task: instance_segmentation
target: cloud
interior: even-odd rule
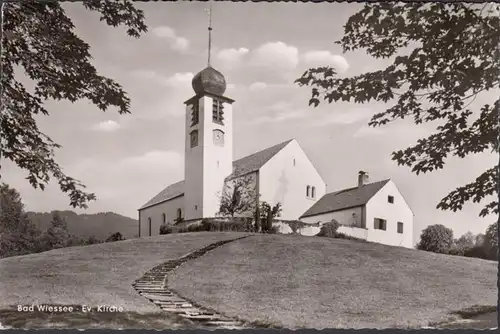
[[[328,51],[314,50],[316,51],[311,51],[307,52],[302,56],[302,60],[309,65],[324,66],[328,65],[332,66],[338,70],[339,72],[344,73],[349,67],[347,60],[343,56],[339,55],[335,55]]]
[[[380,135],[385,133],[385,131],[379,127],[373,127],[366,125],[361,127],[353,134],[353,137],[355,137],[359,138],[373,136]]]
[[[250,90],[253,91],[257,91],[262,90],[268,87],[268,85],[266,83],[262,82],[253,82],[249,87]]]
[[[107,120],[94,125],[93,127],[92,125],[92,130],[96,131],[107,132],[113,132],[118,130],[119,128],[120,130],[120,124],[115,121],[111,120]]]
[[[178,87],[180,88],[191,87],[191,83],[194,76],[195,75],[191,72],[183,72],[179,73],[176,73],[171,76],[166,78],[165,80],[165,84],[169,86]]]
[[[160,189],[164,182],[175,182],[177,178],[182,177],[183,163],[184,165],[183,157],[179,152],[166,150],[153,150],[138,155],[126,157],[120,160],[115,161],[93,158],[89,158],[80,160],[68,168],[70,175],[75,175],[77,179],[84,180],[89,191],[95,192],[99,200],[106,200],[116,198],[121,198],[131,196],[135,196],[134,192],[144,189],[154,189],[155,185],[161,182]]]
[[[129,171],[141,170],[141,174],[145,171],[160,171],[168,169],[173,169],[180,168],[183,163],[183,156],[179,153],[175,151],[170,151],[155,150],[144,153],[143,155],[128,157],[120,161],[120,165],[124,170]]]
[[[338,111],[340,110],[331,110],[331,108],[322,111],[323,115],[317,119],[313,126],[339,125],[346,125],[368,120],[372,115],[373,112],[367,108],[361,108],[346,110]]]
[[[288,121],[303,118],[307,116],[307,110],[303,109],[294,109],[292,104],[289,102],[281,101],[264,108],[266,115],[254,119],[250,122],[256,124],[268,123],[272,123]]]
[[[289,70],[294,69],[297,67],[299,60],[299,53],[297,48],[278,41],[279,42],[270,42],[263,44],[251,52],[250,66],[265,67],[275,69],[282,69]]]
[[[174,50],[179,51],[186,51],[189,47],[190,43],[188,39],[178,36],[173,29],[167,26],[159,26],[152,29],[153,35],[157,37],[162,39],[166,39],[169,43],[170,47]]]
[[[245,55],[249,53],[249,49],[243,47],[238,49],[233,48],[227,49],[222,49],[216,53],[216,58],[221,61],[224,67],[233,67],[241,63]]]

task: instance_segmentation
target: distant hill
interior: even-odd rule
[[[120,232],[125,239],[130,239],[138,236],[138,221],[134,219],[110,212],[93,214],[78,214],[72,211],[58,211],[61,216],[65,218],[68,224],[68,229],[70,233],[79,237],[87,238],[93,236],[100,240],[105,240],[111,233]],[[26,212],[29,218],[40,230],[44,231],[51,226],[52,213]]]

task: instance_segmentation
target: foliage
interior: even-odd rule
[[[260,204],[260,211],[262,227],[262,232],[266,233],[270,233],[273,231],[273,227],[272,223],[274,219],[280,216],[282,211],[282,206],[279,202],[273,206],[272,206],[268,203],[264,201],[263,200]]]
[[[242,214],[254,211],[256,206],[256,190],[253,184],[253,178],[247,175],[243,177],[238,178],[231,183],[233,184],[227,184],[224,189],[220,197],[220,205],[219,214],[223,216],[228,216],[233,217],[237,214]]]
[[[101,241],[94,236],[91,236],[87,238],[84,242],[85,245],[89,245],[101,243],[103,242]]]
[[[495,222],[490,225],[489,226],[486,231],[485,236],[484,246],[488,255],[489,260],[490,259],[498,259],[498,223]]]
[[[51,226],[42,236],[42,242],[44,250],[56,249],[59,248],[68,247],[71,243],[72,239],[67,227],[67,223],[65,219],[57,212],[53,212],[53,217],[52,221]]]
[[[298,234],[299,230],[300,230],[306,226],[307,225],[303,222],[299,220],[295,220],[291,221],[287,221],[286,223],[291,229],[293,234]]]
[[[340,224],[337,220],[333,219],[331,221],[326,223],[321,226],[320,231],[317,235],[318,236],[324,237],[335,238],[339,235],[337,231],[340,226]]]
[[[393,63],[385,69],[345,78],[337,77],[336,71],[328,66],[309,69],[296,82],[301,86],[312,86],[310,105],[319,106],[321,98],[329,103],[339,101],[352,101],[359,103],[396,101],[389,109],[373,116],[369,125],[375,127],[400,119],[412,117],[415,124],[438,122],[435,133],[424,139],[420,139],[415,146],[394,152],[392,158],[400,165],[409,166],[416,175],[444,168],[446,158],[453,156],[461,158],[486,151],[499,153],[499,118],[500,100],[497,93],[477,111],[468,107],[480,93],[498,89],[500,77],[500,48],[500,18],[497,13],[500,9],[500,5],[489,3],[479,6],[459,2],[445,3],[416,3],[371,3],[349,18],[344,28],[344,36],[338,43],[345,52],[363,49],[374,58],[390,58]],[[443,198],[437,206],[439,209],[457,211],[468,201],[480,202],[492,195],[498,196],[499,176],[498,167],[493,166],[485,171],[472,182],[459,187]],[[493,200],[484,207],[480,214],[498,213],[498,200]]]
[[[422,250],[438,253],[442,253],[447,254],[451,250],[453,243],[453,231],[443,225],[439,224],[429,226],[423,230],[420,237],[420,241],[417,245],[417,249]]]
[[[40,232],[32,222],[27,217],[24,211],[24,207],[20,195],[15,189],[11,188],[6,184],[2,183],[0,186],[0,257],[12,256],[26,254],[41,251],[41,246],[39,242]]]
[[[112,242],[125,240],[120,232],[116,232],[112,234],[104,241],[107,242]]]
[[[168,224],[161,224],[160,227],[159,233],[160,235],[171,234],[173,231],[172,226],[171,226]]]
[[[115,106],[120,114],[130,113],[130,100],[120,85],[110,79],[100,75],[92,64],[89,45],[76,35],[72,21],[66,14],[60,2],[28,0],[24,1],[4,3],[4,19],[3,26],[4,36],[1,47],[2,74],[1,79],[3,109],[0,124],[1,142],[3,158],[10,160],[20,168],[28,172],[28,180],[32,186],[43,190],[52,178],[56,179],[62,192],[69,194],[70,206],[85,208],[88,202],[95,199],[95,195],[84,191],[84,184],[65,174],[54,158],[56,149],[62,147],[39,130],[36,120],[41,115],[49,116],[49,112],[44,106],[44,100],[68,100],[72,102],[83,99],[89,100],[103,111]],[[100,19],[113,27],[125,25],[129,36],[138,37],[147,30],[142,11],[134,8],[131,1],[87,1],[80,4],[86,9],[100,13]],[[17,75],[23,71],[35,88],[30,92]]]
[[[464,256],[467,251],[475,246],[475,241],[476,237],[470,232],[467,232],[459,238],[454,240],[450,254]]]

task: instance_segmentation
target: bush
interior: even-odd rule
[[[484,259],[489,259],[489,255],[487,251],[483,245],[478,245],[466,250],[463,255],[467,257],[479,258]]]
[[[288,224],[291,229],[293,234],[297,234],[299,230],[305,227],[307,225],[303,222],[298,220],[293,220],[295,221],[288,221],[284,223]]]
[[[163,223],[160,227],[160,229],[159,234],[162,235],[169,234],[173,233],[173,229],[170,225],[164,224]]]
[[[108,237],[105,242],[112,242],[125,240],[120,232],[115,232]]]
[[[320,231],[317,235],[317,236],[324,237],[336,238],[337,237],[339,233],[337,231],[340,226],[340,225],[337,221],[333,219],[333,220],[329,222],[324,224],[321,228]]]
[[[421,237],[421,241],[417,245],[417,249],[422,250],[438,253],[449,254],[450,250],[452,250],[453,242],[453,231],[445,226],[440,224],[431,225],[422,231]]]

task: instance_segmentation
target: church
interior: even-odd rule
[[[335,219],[342,225],[339,231],[365,240],[406,247],[413,247],[413,213],[392,180],[370,183],[366,172],[359,172],[357,186],[327,194],[325,182],[296,140],[291,139],[237,160],[233,160],[233,99],[224,95],[226,90],[225,76],[210,65],[210,50],[208,66],[192,78],[192,86],[195,94],[185,102],[185,164],[184,179],[168,186],[139,208],[139,237],[159,235],[160,225],[180,222],[199,221],[203,218],[217,217],[219,211],[221,194],[239,179],[245,178],[256,193],[255,202],[264,201],[272,205],[279,203],[283,206],[279,220],[300,220],[311,225],[308,235],[315,235],[319,230],[319,225]]]

